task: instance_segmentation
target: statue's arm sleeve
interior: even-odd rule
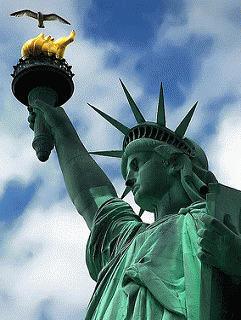
[[[64,177],[66,187],[70,197],[78,212],[82,215],[91,230],[94,216],[99,207],[110,198],[117,197],[115,189],[111,182],[99,166],[90,155],[81,141],[75,129],[64,110],[61,108],[57,108],[52,116],[53,110],[49,108],[48,111],[50,113],[45,116],[50,118],[48,123],[52,124],[52,132],[54,137],[56,149],[60,166]]]
[[[113,198],[105,202],[97,212],[94,221],[93,228],[87,243],[86,256],[87,264],[91,277],[95,280],[97,280],[99,272],[113,259],[122,254],[128,246],[138,234],[144,231],[148,225],[141,220],[139,216],[136,215],[130,205],[124,201],[118,198]]]

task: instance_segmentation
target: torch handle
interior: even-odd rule
[[[38,104],[38,101],[42,101],[46,103],[51,107],[55,107],[57,99],[57,95],[55,91],[47,87],[37,87],[30,91],[28,98],[29,105],[33,110],[36,114],[34,126],[34,139],[32,143],[33,148],[36,152],[38,159],[43,162],[47,161],[52,150],[54,146],[54,139],[52,135],[51,130],[49,126],[45,120],[42,112],[36,108],[34,108],[34,105]]]
[[[34,126],[34,138],[32,144],[33,149],[36,151],[37,156],[39,160],[43,162],[47,161],[52,150],[54,146],[54,140],[51,131],[42,114],[40,110],[34,109],[34,111],[36,114]]]

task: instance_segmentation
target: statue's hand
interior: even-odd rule
[[[36,113],[34,112],[32,107],[28,107],[29,114],[30,114],[28,118],[29,126],[33,131],[34,129],[34,125],[35,121]]]
[[[43,102],[39,101],[37,102],[39,103],[34,104],[29,107],[28,108],[30,115],[28,118],[29,125],[32,130],[34,130],[34,125],[36,114],[34,111],[36,109],[42,112],[46,121],[50,127],[52,132],[57,128],[66,126],[70,121],[67,115],[62,107],[60,107],[54,108]]]
[[[226,215],[224,219],[224,224],[215,218],[207,214],[203,213],[200,219],[204,222],[204,227],[198,230],[199,241],[198,242],[200,249],[197,254],[198,258],[203,262],[220,269],[225,273],[229,275],[234,277],[241,278],[241,235],[236,229],[232,222],[229,214]]]

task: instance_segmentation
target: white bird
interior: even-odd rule
[[[36,13],[30,10],[21,10],[10,14],[10,16],[14,16],[19,17],[24,16],[28,16],[38,20],[38,27],[40,28],[44,28],[44,26],[43,22],[46,21],[50,21],[57,20],[63,23],[70,25],[70,23],[61,17],[56,14],[43,14],[40,12],[38,12]]]

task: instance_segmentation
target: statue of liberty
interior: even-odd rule
[[[87,265],[91,276],[97,283],[87,311],[86,320],[108,320],[112,319],[139,320],[199,320],[200,305],[200,290],[201,264],[205,263],[218,269],[239,285],[241,277],[241,237],[231,220],[228,211],[223,224],[208,214],[206,206],[206,196],[209,184],[217,181],[213,173],[208,170],[208,162],[204,151],[193,141],[184,137],[196,107],[197,102],[184,118],[174,132],[166,127],[163,90],[161,85],[156,123],[146,121],[123,83],[121,83],[137,123],[133,128],[129,128],[96,108],[90,106],[125,135],[122,150],[94,152],[97,154],[121,158],[122,174],[125,180],[126,188],[122,198],[118,197],[113,185],[82,144],[72,124],[63,108],[52,108],[45,103],[32,101],[31,105],[41,110],[52,132],[59,161],[69,195],[79,214],[83,216],[91,232],[87,245]],[[133,192],[135,202],[140,206],[140,215],[135,214],[130,205],[122,199],[129,191]],[[144,223],[140,218],[144,210],[154,212],[155,220],[152,224]],[[34,124],[34,112],[29,118],[30,126]]]

